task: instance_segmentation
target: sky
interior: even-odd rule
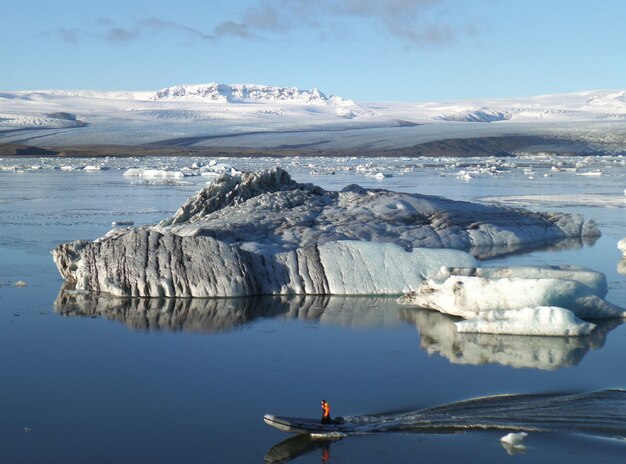
[[[622,0],[179,0],[110,0],[99,2],[68,0],[3,0],[0,10],[3,20],[0,29],[0,91],[46,89],[155,90],[174,85],[210,83],[251,83],[307,89],[318,88],[327,95],[337,95],[360,102],[391,101],[441,101],[538,95],[599,89],[626,89],[626,3]]]

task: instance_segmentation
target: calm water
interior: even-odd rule
[[[336,463],[412,462],[427,459],[437,462],[566,462],[624,462],[626,441],[608,437],[607,426],[593,421],[578,402],[565,411],[542,411],[544,422],[570,423],[583,417],[583,425],[572,431],[566,427],[528,434],[525,452],[511,457],[498,438],[520,425],[498,415],[502,430],[474,430],[464,425],[448,430],[398,430],[354,436],[334,441],[295,439],[263,424],[263,413],[317,417],[321,397],[331,402],[333,415],[406,417],[405,413],[478,397],[505,394],[561,395],[626,388],[623,354],[626,349],[626,326],[619,321],[604,322],[592,336],[578,338],[457,335],[451,319],[437,313],[399,308],[393,298],[271,298],[174,301],[116,300],[104,297],[68,298],[60,294],[62,283],[48,251],[58,243],[80,238],[95,239],[108,231],[113,220],[133,220],[136,225],[156,222],[172,212],[205,181],[195,177],[176,184],[147,184],[122,177],[123,170],[130,165],[177,168],[189,164],[189,160],[109,161],[111,170],[94,172],[52,170],[57,162],[30,160],[10,171],[0,171],[0,450],[0,461],[13,463],[134,462],[278,462],[317,463],[323,458]],[[539,209],[581,213],[596,220],[604,234],[595,244],[556,251],[547,250],[491,260],[488,264],[581,264],[606,273],[610,289],[607,300],[626,307],[626,269],[615,243],[626,235],[626,169],[623,158],[589,159],[579,166],[578,173],[602,170],[602,176],[577,176],[574,171],[553,172],[554,159],[519,159],[497,176],[477,173],[469,182],[456,178],[460,170],[474,169],[447,159],[436,162],[401,160],[281,160],[297,179],[336,189],[351,183],[474,200],[484,198]],[[623,393],[594,398],[596,411],[613,411],[618,422],[626,416]],[[367,172],[384,171],[395,175],[381,181],[357,173],[356,166],[371,163]],[[239,168],[272,166],[276,161],[243,159],[229,161]],[[475,417],[493,412],[481,403]],[[21,289],[11,284],[21,280],[29,284]],[[575,167],[576,160],[566,160],[565,168]],[[0,166],[11,166],[17,163],[3,159]],[[37,163],[45,169],[25,169]]]

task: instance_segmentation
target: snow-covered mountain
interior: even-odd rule
[[[418,103],[406,102],[360,103],[337,96],[328,97],[318,89],[302,90],[291,87],[276,87],[252,84],[210,84],[178,85],[151,92],[108,92],[84,90],[48,90],[0,92],[0,143],[17,143],[50,147],[78,145],[160,143],[189,146],[276,147],[306,146],[337,149],[366,147],[373,148],[397,148],[440,139],[513,134],[543,134],[560,130],[579,131],[591,124],[614,123],[620,133],[626,122],[626,91],[602,90],[521,98]]]
[[[232,103],[253,102],[273,102],[277,101],[288,102],[296,102],[310,104],[328,104],[332,102],[324,94],[317,89],[307,90],[300,90],[294,87],[288,88],[267,86],[252,84],[235,84],[231,85],[214,83],[199,85],[181,85],[165,88],[156,92],[150,99],[155,100],[208,101],[216,101]],[[343,102],[344,100],[339,97],[332,97],[334,102]]]

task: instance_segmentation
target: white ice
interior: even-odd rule
[[[23,129],[38,129],[38,134],[32,143],[53,146],[110,143],[136,144],[191,137],[193,144],[209,143],[213,146],[250,146],[250,136],[254,141],[254,146],[279,147],[288,144],[308,144],[333,149],[350,147],[400,148],[443,138],[507,135],[514,133],[554,134],[555,129],[580,134],[586,138],[599,136],[595,131],[580,127],[581,123],[609,123],[612,127],[607,131],[613,135],[615,124],[626,120],[626,108],[623,91],[589,91],[566,94],[507,99],[440,102],[359,103],[337,96],[328,97],[316,89],[304,90],[249,84],[209,84],[179,85],[152,92],[102,92],[78,90],[41,90],[4,93],[0,97],[0,130],[7,130],[4,139],[10,142],[24,140]],[[357,132],[346,137],[344,131],[353,129]],[[276,132],[283,132],[278,138]]]
[[[565,308],[582,318],[597,318],[626,317],[626,311],[600,297],[588,286],[578,281],[552,278],[488,278],[468,276],[451,276],[443,280],[429,279],[424,282],[414,291],[399,299],[399,303],[432,309],[471,320],[482,313],[497,310],[510,310],[530,307],[553,306]]]
[[[528,433],[524,432],[519,432],[517,433],[510,433],[500,438],[500,441],[508,443],[513,445],[517,445],[521,444],[528,435]]]
[[[602,297],[606,296],[608,290],[608,286],[606,277],[603,273],[582,267],[569,265],[551,266],[527,266],[492,267],[488,266],[472,268],[455,268],[443,267],[434,275],[434,279],[442,281],[451,276],[469,276],[480,277],[489,279],[504,278],[519,278],[526,279],[549,278],[571,280],[580,282],[588,286],[593,292]]]
[[[343,295],[364,294],[397,294],[407,292],[419,285],[424,279],[434,274],[445,263],[467,263],[475,266],[476,260],[469,254],[459,250],[416,248],[409,252],[397,245],[390,243],[384,243],[353,241],[328,242],[318,247],[321,261],[331,294]]]
[[[626,237],[618,242],[617,246],[620,251],[622,251],[623,254],[626,258]]]

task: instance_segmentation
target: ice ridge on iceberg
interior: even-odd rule
[[[476,260],[466,251],[485,246],[516,246],[563,238],[600,234],[592,221],[585,222],[581,216],[556,213],[534,213],[525,210],[455,201],[439,197],[349,186],[340,191],[327,191],[315,185],[297,183],[280,167],[256,173],[244,173],[238,176],[224,174],[181,206],[174,215],[153,226],[115,230],[95,241],[78,241],[59,245],[52,254],[62,276],[80,290],[149,297],[202,297],[271,294],[399,294],[412,290],[442,267],[476,267]]]

